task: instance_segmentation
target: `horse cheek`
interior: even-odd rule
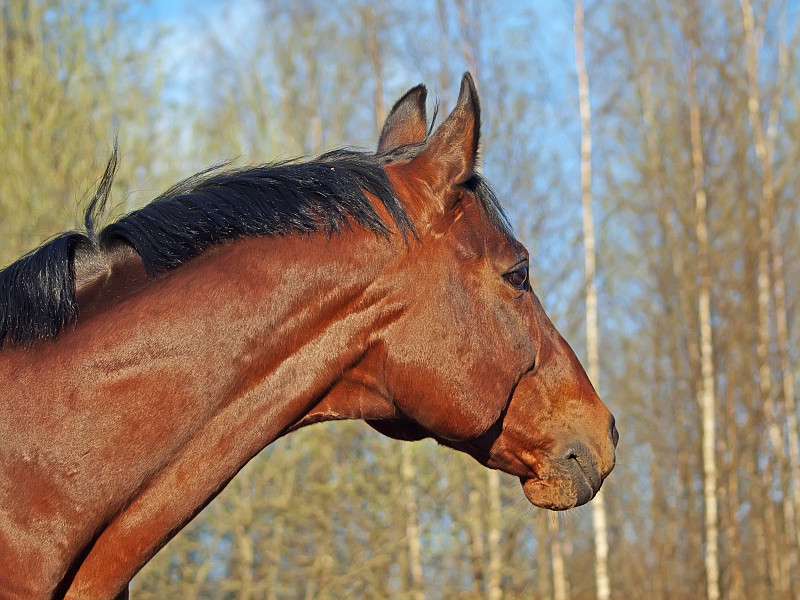
[[[484,433],[500,418],[513,389],[513,382],[504,372],[501,360],[476,361],[476,348],[485,346],[486,340],[480,339],[476,332],[465,328],[449,329],[446,334],[432,326],[431,321],[421,320],[414,323],[428,326],[404,327],[389,346],[386,363],[386,386],[397,410],[430,433],[441,438],[454,441],[473,439]]]

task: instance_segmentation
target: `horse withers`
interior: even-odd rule
[[[122,598],[133,575],[229,482],[242,466],[272,441],[304,425],[325,420],[363,419],[380,432],[405,441],[428,437],[467,453],[485,465],[518,476],[527,499],[535,505],[561,511],[590,501],[614,466],[617,435],[613,417],[600,400],[571,349],[551,323],[530,287],[528,253],[515,238],[493,193],[476,169],[480,124],[478,94],[467,73],[455,109],[433,133],[429,133],[424,86],[415,87],[395,104],[382,130],[376,152],[334,151],[315,160],[203,173],[182,182],[146,206],[97,231],[95,227],[114,177],[114,157],[86,214],[86,230],[63,233],[0,273],[0,598]]]

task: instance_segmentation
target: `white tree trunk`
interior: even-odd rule
[[[591,113],[589,95],[589,80],[586,67],[583,34],[584,16],[582,0],[574,0],[574,39],[581,125],[581,188],[584,246],[587,355],[589,377],[594,386],[599,386],[599,364],[595,238],[592,203],[591,170]],[[598,600],[608,600],[610,596],[610,580],[608,570],[608,534],[606,510],[602,490],[592,502],[595,555],[595,581]]]
[[[500,510],[501,506],[500,493],[500,483],[499,472],[490,469],[487,474],[488,482],[489,525],[488,530],[488,553],[489,557],[487,573],[487,592],[486,596],[488,600],[502,600],[501,571],[502,560],[501,555],[501,521]]]
[[[552,564],[554,600],[567,600],[568,596],[568,586],[566,578],[562,544],[560,534],[559,515],[555,513],[548,513],[548,520],[551,536],[551,556]]]
[[[707,215],[707,197],[704,185],[704,166],[699,105],[697,99],[695,58],[693,54],[690,59],[688,78],[690,113],[690,127],[696,218],[696,231],[698,250],[698,270],[699,274],[698,311],[700,331],[701,381],[699,385],[702,427],[702,453],[705,512],[705,567],[707,600],[719,600],[718,529],[717,470],[715,451],[716,441],[715,412],[715,374],[713,360],[713,347],[710,304],[711,288]]]
[[[402,448],[402,472],[406,511],[406,529],[408,544],[409,566],[413,600],[424,600],[423,573],[422,568],[419,526],[419,513],[416,498],[416,489],[414,483],[415,472],[412,459],[412,447],[410,443],[403,443]]]
[[[772,139],[777,131],[777,115],[782,96],[777,90],[772,101],[769,124],[766,129],[763,122],[759,76],[759,41],[764,34],[756,31],[755,18],[750,0],[740,0],[746,48],[746,67],[748,83],[748,109],[755,153],[762,166],[762,201],[759,206],[758,296],[759,318],[759,337],[758,350],[760,391],[767,419],[768,432],[780,476],[785,526],[790,533],[790,546],[787,552],[780,553],[781,567],[780,580],[782,593],[789,594],[790,573],[796,573],[800,560],[800,528],[797,523],[797,515],[800,510],[800,453],[794,392],[794,381],[788,353],[788,327],[786,311],[782,248],[775,210],[775,200],[772,161],[774,143]],[[771,341],[769,315],[770,290],[775,299],[776,327],[782,377],[783,406],[789,443],[788,456],[788,476],[780,466],[786,455],[783,434],[772,391],[772,375],[768,360],[768,352]],[[783,44],[779,51],[779,82],[784,80],[783,74],[788,62],[786,48]],[[771,250],[773,266],[770,271],[769,256]],[[774,280],[770,289],[770,274]]]

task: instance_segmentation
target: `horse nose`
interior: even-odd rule
[[[594,496],[600,488],[603,478],[597,467],[596,463],[587,447],[581,443],[575,443],[568,446],[562,453],[560,457],[562,463],[573,475],[577,481],[583,480],[587,484],[591,491],[588,498],[584,500],[584,502]]]
[[[612,415],[611,419],[610,432],[610,436],[614,447],[616,450],[619,440],[619,434],[615,424],[615,419]]]

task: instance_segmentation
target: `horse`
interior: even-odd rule
[[[334,150],[314,159],[205,171],[182,182],[143,207],[98,230],[116,167],[117,145],[85,215],[85,228],[61,234],[0,271],[0,598],[126,598],[129,582],[144,564],[213,499],[249,460],[276,439],[310,423],[360,418],[384,435],[407,441],[429,438],[519,478],[524,495],[535,506],[562,511],[590,501],[614,466],[618,435],[612,415],[601,401],[575,355],[549,319],[531,288],[528,251],[515,237],[505,212],[478,168],[480,106],[474,79],[465,73],[454,109],[437,128],[427,122],[425,85],[412,88],[393,106],[382,128],[376,151]]]

